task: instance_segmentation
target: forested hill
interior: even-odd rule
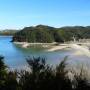
[[[74,26],[70,27],[72,26],[68,27],[56,28],[48,26],[42,25],[37,25],[39,26],[31,27],[26,27],[20,31],[16,33],[13,37],[13,41],[24,42],[33,42],[31,43],[38,42],[46,43],[55,42],[61,42],[73,40],[73,36],[74,37],[78,40],[78,39],[82,39],[84,38],[89,39],[90,37],[90,26],[85,27],[81,26]]]
[[[17,31],[18,33],[18,30],[14,30],[6,29],[7,30],[2,30],[0,31],[0,35],[8,35],[6,36],[10,35],[14,35]]]

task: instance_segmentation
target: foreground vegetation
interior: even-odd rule
[[[46,63],[44,58],[39,58],[41,57],[35,58],[31,58],[27,59],[28,64],[30,69],[30,71],[24,71],[26,70],[18,71],[8,71],[6,66],[3,61],[3,57],[0,57],[0,90],[90,90],[90,86],[87,81],[87,80],[83,74],[84,73],[82,69],[80,73],[80,74],[77,75],[75,72],[71,71],[71,72],[73,75],[73,79],[70,79],[68,75],[69,71],[67,70],[66,69],[67,64],[66,62],[67,58],[66,58],[62,61],[61,61],[59,65],[54,69],[48,65]]]
[[[90,26],[85,27],[81,26],[77,26],[69,27],[56,28],[48,26],[42,25],[37,25],[39,26],[31,27],[26,27],[20,31],[14,34],[16,35],[13,36],[13,40],[11,41],[25,42],[29,42],[34,43],[39,42],[44,43],[59,42],[64,42],[73,40],[73,38],[74,36],[77,40],[85,38],[83,39],[90,39]]]

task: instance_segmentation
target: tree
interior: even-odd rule
[[[6,66],[3,61],[4,57],[0,56],[0,90],[4,89],[6,81],[7,74],[6,67]]]

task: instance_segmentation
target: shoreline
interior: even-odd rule
[[[71,47],[67,44],[64,45],[62,44],[54,46],[53,47],[47,50],[48,51],[50,52],[55,51],[61,50],[66,48],[70,48]]]
[[[70,45],[68,44],[57,44],[56,42],[50,43],[34,43],[22,42],[13,42],[14,44],[21,45],[22,48],[27,48],[31,46],[39,45],[40,47],[40,44],[43,48],[47,48],[45,49],[50,52],[60,50],[67,48],[70,48]]]
[[[39,45],[40,47],[40,45],[45,48],[47,48],[56,44],[58,44],[56,42],[50,43],[34,43],[22,42],[13,42],[14,44],[21,45],[22,48],[27,48],[31,46],[34,46]]]
[[[12,42],[15,44],[21,45],[22,48],[30,48],[30,46],[36,46],[34,45],[38,46],[36,45],[40,46],[40,45],[44,48],[46,48],[46,51],[51,52],[60,50],[68,48],[72,48],[80,50],[80,51],[88,53],[88,56],[90,56],[89,53],[90,55],[89,49],[88,51],[88,47],[87,49],[86,47],[75,44],[62,44],[64,43],[60,44],[55,43],[57,42],[49,43],[35,43],[21,42]]]

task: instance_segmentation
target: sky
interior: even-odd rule
[[[0,0],[0,30],[3,29],[20,29],[24,27],[33,26],[41,24],[46,25],[57,27],[68,26],[77,26],[75,25],[82,26],[89,26],[90,24],[90,0]]]

